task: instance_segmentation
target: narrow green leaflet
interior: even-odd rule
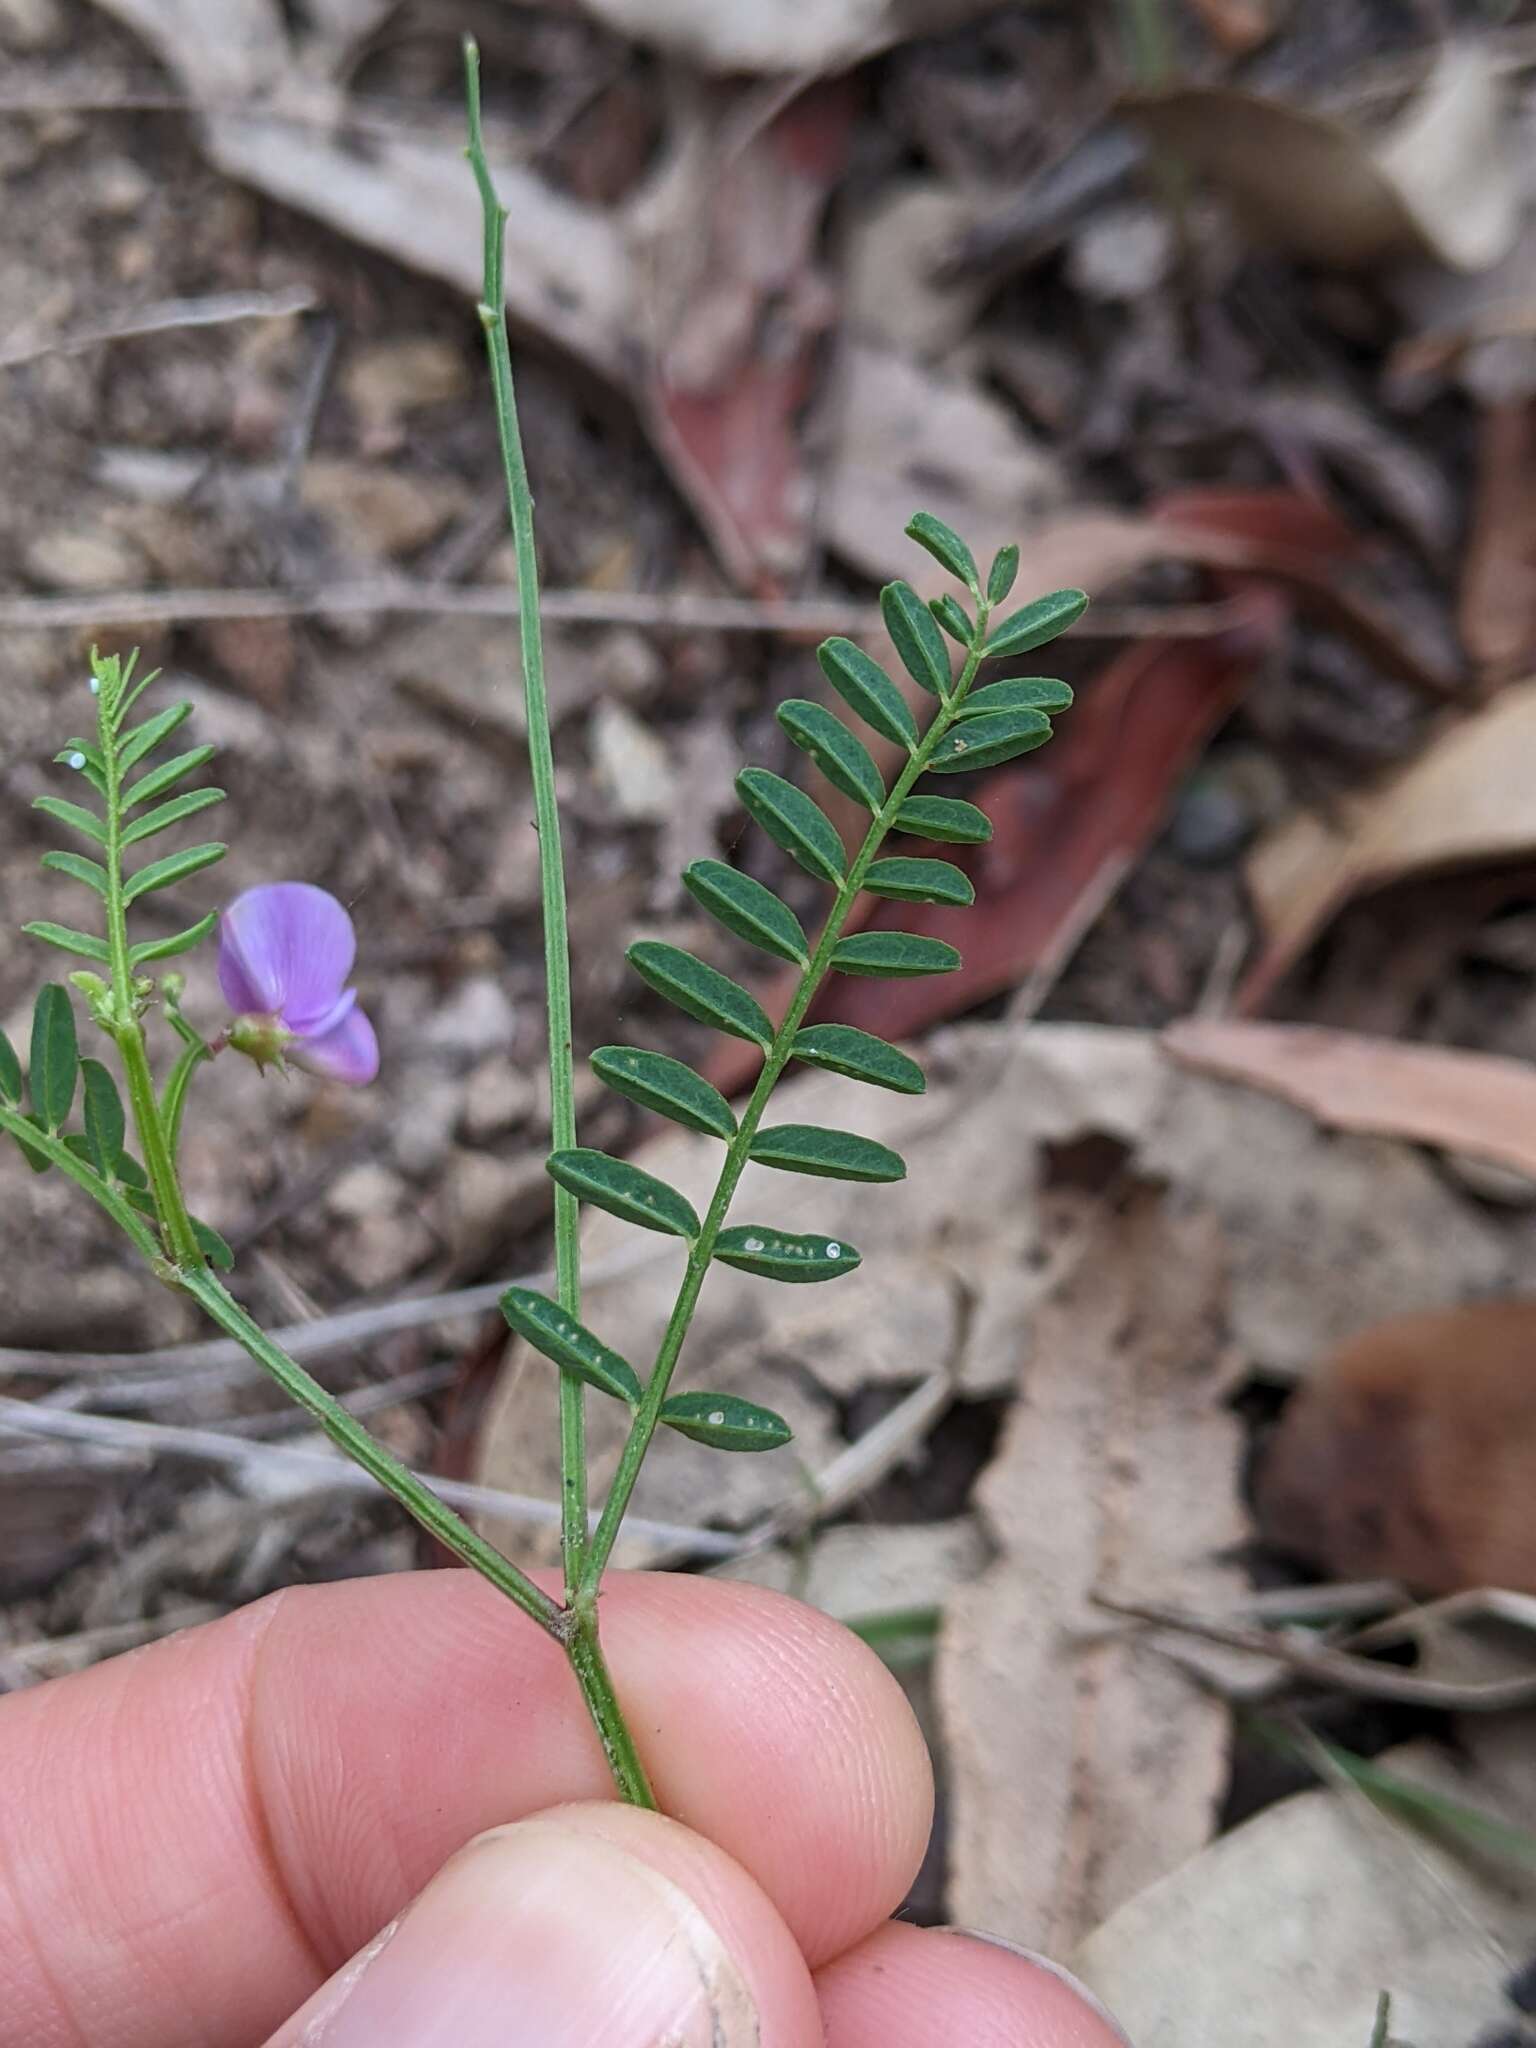
[[[1020,564],[1020,550],[1018,544],[1007,544],[998,550],[991,565],[987,581],[987,597],[989,604],[994,606],[1006,600],[1015,582]]]
[[[133,968],[163,959],[176,956],[192,949],[215,929],[220,914],[214,910],[192,926],[168,938],[136,944],[130,949],[129,962]]]
[[[921,546],[952,574],[973,589],[979,588],[979,573],[971,550],[949,526],[932,514],[920,511],[909,521],[904,529],[907,535]]]
[[[954,947],[933,938],[892,931],[865,931],[845,938],[836,945],[830,962],[833,969],[853,976],[907,978],[952,971],[961,964],[961,955]]]
[[[690,1203],[670,1186],[631,1163],[590,1148],[573,1148],[551,1154],[545,1168],[555,1181],[582,1200],[637,1225],[692,1241],[699,1235],[700,1222]]]
[[[94,789],[104,797],[106,793],[106,776],[101,754],[95,744],[82,738],[71,738],[53,758],[55,763],[66,766],[82,774]]]
[[[21,928],[23,932],[68,953],[101,963],[109,963],[110,955],[105,941],[92,935],[45,920],[28,921]]]
[[[1065,682],[1050,678],[1010,678],[977,687],[958,710],[957,715],[962,718],[972,718],[1008,710],[1032,709],[1051,716],[1070,709],[1074,701],[1074,692]]]
[[[104,823],[93,813],[67,800],[44,794],[33,800],[33,808],[43,812],[100,845],[105,845],[107,835]]]
[[[915,1095],[925,1092],[926,1082],[923,1071],[915,1060],[876,1036],[855,1027],[839,1024],[819,1024],[801,1028],[792,1043],[793,1056],[811,1065],[902,1094]]]
[[[83,1115],[85,1139],[91,1162],[102,1178],[110,1181],[118,1179],[118,1163],[122,1154],[126,1133],[125,1115],[118,1091],[110,1072],[97,1060],[87,1057],[79,1062],[83,1089]]]
[[[962,647],[968,649],[973,635],[973,623],[962,605],[949,593],[929,601],[928,609],[939,625]]]
[[[129,905],[144,895],[186,879],[221,859],[228,849],[223,843],[207,843],[186,849],[151,863],[137,871],[127,882],[124,891],[124,902]]]
[[[227,1272],[233,1269],[235,1262],[233,1250],[222,1236],[211,1226],[195,1217],[189,1217],[190,1226],[194,1237],[205,1258],[218,1272]]]
[[[735,1396],[695,1392],[669,1396],[660,1409],[660,1421],[683,1435],[716,1449],[741,1452],[767,1451],[781,1447],[793,1438],[789,1425],[773,1411]]]
[[[882,776],[862,742],[826,707],[804,699],[788,699],[778,707],[776,717],[788,736],[807,754],[835,788],[873,812],[879,811],[886,794]]]
[[[867,872],[864,884],[872,893],[895,900],[964,906],[974,903],[975,891],[970,879],[958,868],[945,861],[921,858],[891,857],[875,861]]]
[[[827,679],[857,716],[882,736],[914,752],[919,737],[915,719],[900,690],[879,664],[855,643],[841,636],[824,641],[817,650],[817,659]]]
[[[737,936],[782,959],[803,966],[808,962],[809,948],[805,933],[793,911],[762,883],[716,859],[703,859],[692,862],[682,875],[683,884],[706,911]]]
[[[3,1031],[0,1031],[0,1100],[9,1106],[16,1107],[21,1103],[23,1084],[22,1070],[16,1053]]]
[[[33,1014],[30,1053],[29,1085],[32,1107],[45,1130],[57,1131],[68,1118],[76,1090],[79,1059],[75,1020],[67,992],[60,984],[45,984],[37,997]]]
[[[1028,651],[1058,637],[1080,617],[1089,603],[1086,593],[1078,589],[1063,589],[1038,599],[1009,616],[988,638],[984,652],[988,659]]]
[[[717,1238],[715,1256],[721,1263],[757,1276],[801,1285],[832,1279],[856,1270],[862,1261],[858,1250],[845,1242],[814,1234],[785,1233],[754,1224],[724,1229]]]
[[[907,1167],[898,1153],[875,1141],[831,1128],[799,1124],[789,1124],[760,1129],[750,1148],[749,1157],[758,1163],[801,1174],[866,1183],[883,1183],[903,1180]]]
[[[806,871],[819,880],[836,885],[845,878],[846,858],[841,838],[827,816],[813,800],[794,785],[769,770],[750,766],[738,775],[735,786],[745,808],[766,833]]]
[[[212,759],[215,749],[210,745],[204,745],[176,756],[150,772],[128,788],[123,795],[123,807],[128,810],[158,797],[188,775],[199,769]]]
[[[606,1085],[627,1098],[694,1131],[728,1141],[736,1133],[737,1121],[724,1097],[713,1086],[684,1063],[669,1056],[641,1048],[608,1045],[593,1052],[590,1063],[593,1070]]]
[[[596,1389],[634,1406],[642,1398],[642,1387],[631,1365],[546,1295],[515,1285],[501,1295],[499,1305],[508,1326],[548,1359],[573,1373]]]
[[[747,990],[695,956],[666,942],[646,940],[633,943],[625,957],[651,988],[695,1020],[768,1050],[774,1031],[766,1013]]]
[[[182,701],[167,708],[122,736],[118,746],[118,765],[120,774],[125,775],[187,719],[192,709],[190,702]]]
[[[82,855],[63,851],[49,851],[41,857],[41,864],[44,868],[65,874],[89,887],[105,901],[108,891],[108,881],[105,869],[98,863]]]
[[[965,801],[938,796],[919,795],[906,798],[899,808],[895,822],[896,830],[941,843],[978,844],[989,841],[993,833],[991,822],[979,808]]]
[[[225,799],[225,792],[220,788],[208,787],[184,794],[156,807],[135,822],[122,833],[121,844],[126,847],[152,836]]]
[[[1051,721],[1043,712],[1022,709],[962,720],[948,733],[935,750],[929,764],[933,773],[967,772],[997,765],[1041,746],[1053,736]]]
[[[947,693],[951,680],[951,662],[941,634],[930,609],[908,583],[897,581],[883,587],[880,599],[882,615],[888,633],[906,670],[921,687],[939,697]]]

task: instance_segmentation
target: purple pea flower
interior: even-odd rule
[[[221,914],[217,973],[223,995],[237,1015],[228,1042],[264,1063],[287,1054],[315,1073],[360,1087],[374,1079],[380,1063],[374,1028],[358,1004],[356,989],[344,986],[354,962],[357,941],[347,910],[328,892],[307,883],[286,882],[256,886],[244,892]]]

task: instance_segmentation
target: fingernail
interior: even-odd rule
[[[1059,1981],[1068,1989],[1128,2048],[1133,2048],[1130,2038],[1113,2015],[1092,1990],[1062,1965],[1009,1939],[986,1931],[962,1927],[948,1927],[939,1931],[980,1942],[1008,1952]]]
[[[447,1865],[398,1921],[325,1986],[269,2045],[274,2048],[514,2048],[651,2048],[660,2040],[680,2048],[751,2048],[758,2040],[758,2013],[745,1979],[710,1922],[686,1893],[639,1857],[554,1815],[500,1829],[477,1839]]]

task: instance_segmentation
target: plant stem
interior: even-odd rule
[[[989,607],[982,601],[963,671],[889,792],[844,879],[792,1001],[773,1038],[762,1069],[726,1155],[699,1237],[691,1247],[681,1287],[597,1527],[590,1542],[577,1607],[582,1612],[593,1602],[647,1452],[723,1226],[771,1093],[792,1055],[794,1038],[826,973],[851,908],[862,889],[865,876],[904,799],[921,776],[968,693],[981,659]]]
[[[162,1092],[160,1108],[173,1165],[179,1156],[180,1129],[191,1077],[198,1065],[212,1058],[212,1050],[201,1040],[184,1044]]]
[[[595,1613],[590,1608],[580,1611],[567,1609],[564,1616],[570,1631],[565,1640],[568,1658],[583,1692],[618,1791],[629,1804],[656,1811],[658,1803],[624,1717],[601,1649]]]
[[[164,1253],[147,1224],[119,1192],[74,1154],[60,1139],[40,1130],[19,1112],[0,1105],[0,1130],[9,1133],[25,1148],[40,1154],[76,1183],[116,1222],[151,1266],[163,1268]]]
[[[481,199],[484,225],[483,290],[478,312],[486,340],[517,567],[520,639],[536,829],[538,838],[548,1020],[551,1145],[556,1152],[576,1145],[568,927],[562,849],[543,658],[533,506],[516,407],[505,308],[503,276],[505,209],[499,204],[482,141],[478,47],[467,37],[464,45],[469,141],[467,153]],[[579,1377],[561,1368],[559,1382],[562,1483],[562,1548],[568,1601],[573,1599],[580,1581],[588,1536],[584,1390]],[[576,1197],[558,1185],[554,1192],[555,1269],[559,1304],[574,1318],[580,1314],[579,1213]]]

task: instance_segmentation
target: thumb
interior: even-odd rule
[[[561,1808],[480,1836],[450,1860],[409,1907],[310,1999],[267,2045],[272,2048],[562,2048],[812,2048],[823,2040],[812,1981],[792,1936],[753,1879],[715,1846],[661,1816],[607,1804]]]

